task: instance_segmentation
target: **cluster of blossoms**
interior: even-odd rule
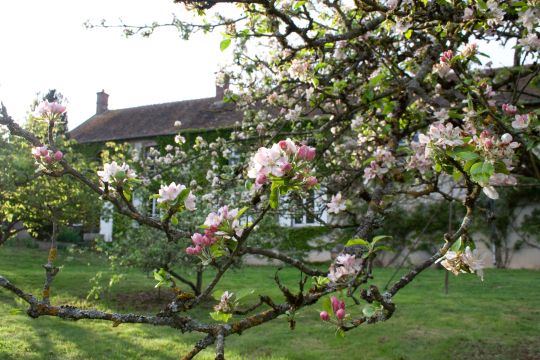
[[[343,300],[339,300],[334,296],[332,296],[330,302],[331,302],[332,310],[334,314],[338,321],[339,322],[341,322],[347,315],[345,309],[345,303]],[[328,321],[330,320],[330,316],[327,311],[322,311],[320,314],[320,319],[324,321]]]
[[[66,106],[63,105],[57,102],[49,102],[46,100],[39,104],[34,113],[35,117],[39,118],[50,119],[48,120],[54,119],[66,111]]]
[[[332,283],[336,283],[340,281],[345,281],[350,275],[354,275],[360,268],[359,260],[354,255],[346,254],[340,254],[336,259],[335,263],[330,266],[329,273],[327,277]]]
[[[523,130],[527,129],[536,118],[536,114],[532,113],[524,114],[518,114],[518,109],[514,105],[508,104],[502,104],[501,108],[504,114],[509,117],[514,119],[512,122],[512,127],[517,130]]]
[[[186,253],[189,255],[201,255],[206,249],[206,253],[211,259],[212,255],[207,248],[219,242],[222,243],[227,240],[242,236],[243,228],[239,222],[239,218],[243,213],[237,208],[230,210],[226,204],[218,210],[217,213],[211,212],[213,213],[208,214],[204,224],[204,234],[197,233],[193,234],[191,238],[194,245],[186,248]]]
[[[104,164],[104,169],[97,172],[98,175],[103,183],[112,184],[118,186],[120,186],[130,179],[135,179],[136,175],[135,171],[130,168],[127,164],[118,165],[114,160],[113,162]]]
[[[63,153],[59,150],[53,153],[53,151],[49,150],[47,146],[42,146],[38,147],[34,147],[32,150],[32,155],[36,160],[39,165],[49,166],[55,162],[61,161],[63,157]]]
[[[181,197],[183,201],[184,206],[187,210],[194,211],[196,208],[195,202],[196,198],[193,194],[185,185],[179,184],[178,185],[173,181],[170,185],[161,185],[158,196],[157,200],[158,204],[162,204],[173,205],[178,198]],[[184,196],[179,196],[185,191],[186,195]]]
[[[285,178],[300,182],[307,188],[311,188],[317,185],[318,181],[316,177],[309,175],[310,168],[307,164],[315,159],[316,153],[315,148],[304,145],[297,145],[291,139],[287,139],[273,145],[269,148],[261,147],[251,159],[248,174],[250,178],[255,179],[255,188],[258,189],[272,180],[272,177],[279,178]]]
[[[441,77],[446,77],[450,71],[451,70],[451,66],[450,61],[452,60],[453,56],[453,51],[451,50],[447,50],[441,54],[439,63],[433,65],[433,67],[432,71]]]
[[[395,165],[396,160],[391,152],[385,149],[377,149],[373,155],[374,159],[370,162],[369,166],[364,169],[364,183],[368,184],[367,183],[372,180],[377,178],[382,179],[387,172]]]
[[[328,209],[328,213],[338,214],[339,213],[346,210],[346,201],[342,196],[341,192],[339,192],[335,195],[332,195],[330,203],[327,204]]]
[[[436,262],[438,262],[449,271],[456,275],[460,273],[476,273],[483,281],[483,272],[484,264],[482,259],[478,255],[478,250],[473,250],[468,246],[463,250],[454,251],[450,250],[446,252],[447,253]]]

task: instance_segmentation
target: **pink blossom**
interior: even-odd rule
[[[47,153],[47,155],[43,157],[43,161],[48,164],[52,163],[53,162],[53,158],[49,155]]]
[[[328,213],[332,213],[337,214],[340,212],[345,210],[346,208],[345,200],[342,197],[341,192],[339,192],[335,195],[332,195],[330,203],[327,204],[328,209]]]
[[[34,115],[37,117],[41,117],[58,115],[63,113],[66,111],[66,107],[62,105],[57,102],[53,102],[51,103],[46,100],[42,102],[41,102],[36,109]]]
[[[346,313],[344,309],[338,309],[335,314],[336,314],[336,317],[340,320],[342,320],[346,315]]]
[[[522,115],[515,115],[515,119],[512,123],[512,127],[516,129],[524,129],[528,127],[530,123],[530,119],[529,114],[524,114]]]
[[[517,107],[510,104],[503,104],[501,107],[504,112],[508,115],[512,116],[516,114],[517,112]]]
[[[433,65],[432,71],[438,75],[443,78],[447,76],[451,69],[450,65],[448,63],[444,62],[442,63],[438,63]]]

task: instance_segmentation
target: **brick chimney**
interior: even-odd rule
[[[215,96],[217,101],[222,101],[224,97],[225,90],[228,90],[229,88],[229,76],[224,74],[223,85],[218,85],[216,80],[216,94]]]
[[[96,113],[96,115],[100,114],[108,110],[108,99],[109,95],[102,90],[102,91],[97,93]]]

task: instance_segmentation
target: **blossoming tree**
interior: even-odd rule
[[[164,183],[155,195],[162,211],[159,219],[144,216],[133,204],[132,193],[141,185],[136,173],[127,164],[107,163],[98,172],[99,180],[85,177],[64,159],[46,162],[43,145],[54,154],[58,150],[53,143],[43,143],[13,122],[4,108],[0,121],[10,132],[32,143],[38,166],[46,174],[57,170],[76,179],[113,204],[120,213],[164,233],[169,240],[184,240],[186,253],[203,266],[216,268],[215,276],[198,296],[181,290],[164,271],[155,272],[160,285],[172,283],[177,296],[157,315],[123,314],[52,305],[48,290],[57,271],[50,256],[44,295],[40,298],[27,293],[1,276],[0,285],[29,304],[29,316],[55,316],[71,319],[96,319],[120,323],[147,323],[205,334],[184,358],[189,359],[214,343],[217,359],[224,359],[225,338],[263,324],[285,313],[293,326],[295,313],[308,306],[320,306],[320,318],[339,334],[367,325],[390,319],[396,310],[393,297],[426,269],[438,262],[454,274],[481,273],[483,265],[469,231],[478,197],[498,198],[498,188],[515,186],[520,179],[540,180],[538,152],[539,134],[538,93],[530,90],[538,83],[538,34],[539,4],[535,1],[328,1],[212,1],[178,0],[204,20],[190,24],[175,18],[173,22],[186,37],[192,31],[224,28],[223,50],[233,45],[234,63],[224,71],[234,85],[225,97],[245,112],[244,120],[229,139],[214,144],[211,151],[223,155],[231,144],[242,144],[249,156],[232,172],[215,176],[210,190],[218,194],[228,181],[247,185],[235,202],[217,201],[198,231],[185,231],[181,216],[198,208],[198,194],[186,184]],[[440,238],[438,250],[384,290],[369,282],[376,274],[372,261],[388,248],[384,243],[390,235],[380,228],[383,220],[396,204],[433,196],[462,203],[465,211],[459,227]],[[334,218],[326,226],[354,229],[354,234],[327,271],[320,271],[299,259],[249,242],[263,218],[291,198],[304,196],[315,189],[330,196],[325,210]],[[217,295],[218,300],[210,319],[195,319],[189,312],[213,291],[233,264],[247,254],[261,255],[297,268],[303,277],[294,291],[282,284],[277,273],[274,281],[284,296],[281,301],[260,293],[256,302],[245,301],[246,289],[230,289]],[[485,42],[516,43],[513,50],[514,66],[501,69],[478,67]],[[236,3],[236,17],[209,16],[222,3]],[[138,32],[148,35],[160,25],[124,28],[129,35]],[[320,223],[325,223],[318,212],[312,214]],[[50,107],[51,120],[57,113]]]

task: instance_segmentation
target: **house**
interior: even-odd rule
[[[157,138],[163,136],[173,136],[180,132],[208,132],[232,129],[235,124],[242,121],[242,113],[235,109],[234,104],[223,102],[224,94],[227,88],[227,83],[224,87],[216,86],[216,93],[214,97],[173,102],[113,110],[108,108],[108,101],[109,95],[103,91],[97,93],[96,113],[82,124],[69,132],[69,136],[80,144],[102,144],[109,141],[128,142],[138,151],[157,145]],[[278,221],[281,226],[309,226],[318,225],[315,219],[304,213],[296,213],[292,215],[284,215],[279,217]],[[112,241],[113,229],[112,219],[101,218],[99,232],[106,241]],[[306,199],[306,205],[313,207],[321,205],[312,196]],[[175,121],[181,121],[181,127],[175,127]],[[325,212],[322,218],[326,218]]]

